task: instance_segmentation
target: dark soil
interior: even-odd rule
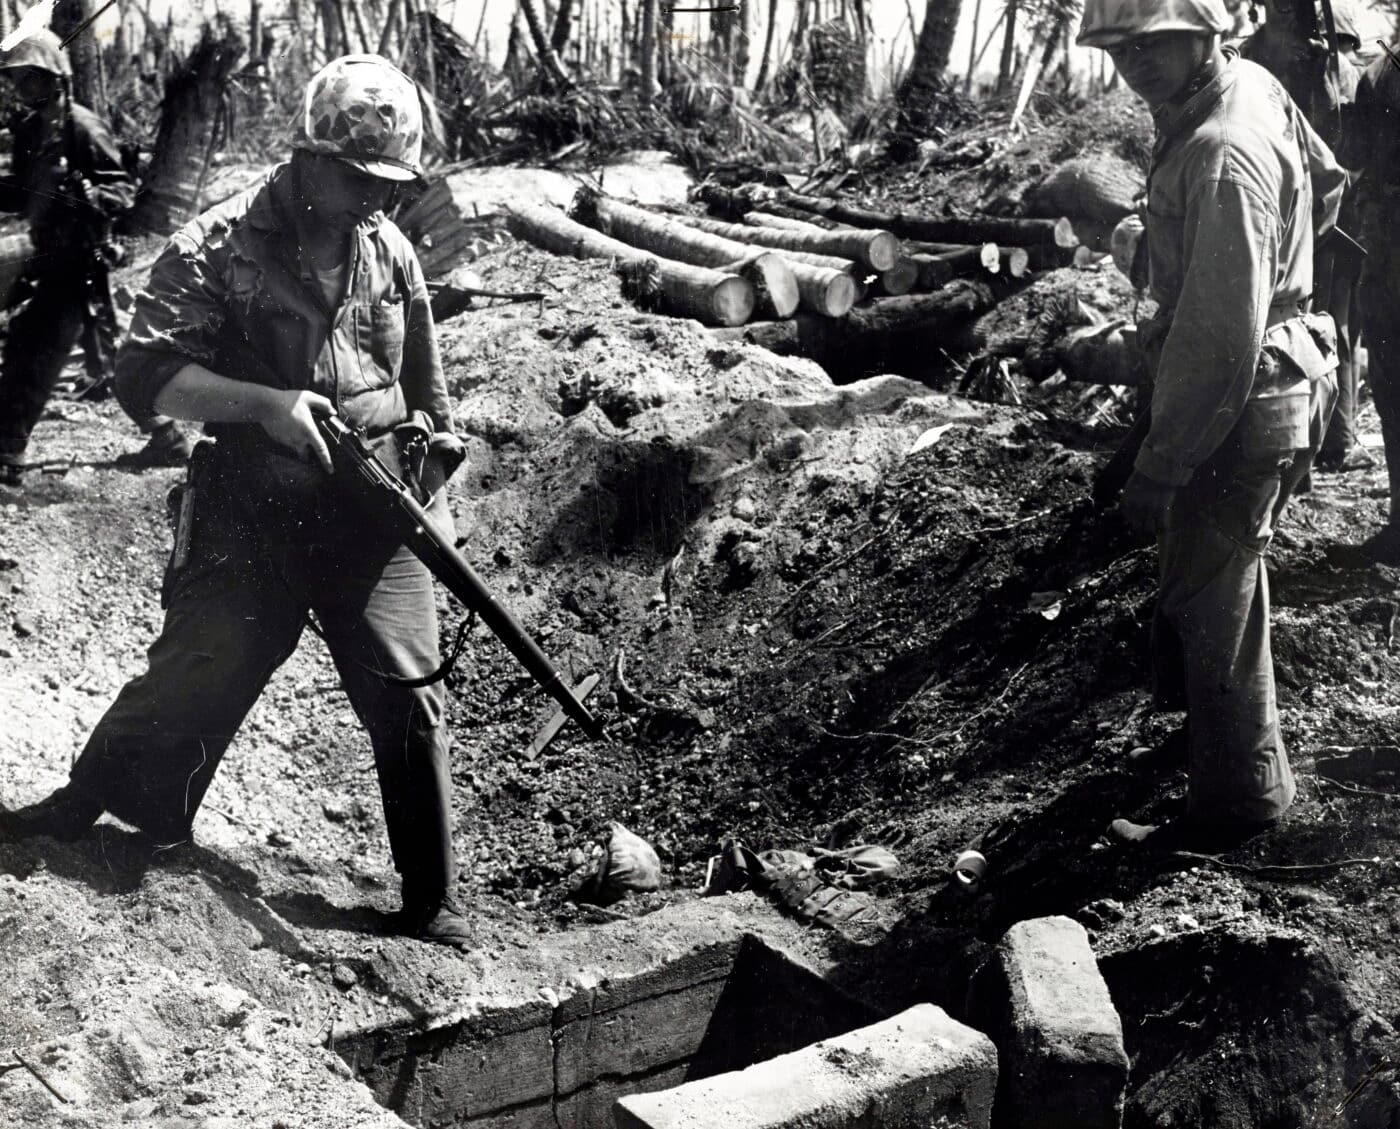
[[[716,341],[697,325],[634,312],[605,268],[510,245],[473,265],[489,288],[549,290],[539,305],[480,307],[440,327],[470,461],[452,499],[466,552],[567,673],[607,675],[592,700],[608,721],[610,743],[590,743],[570,726],[536,759],[525,750],[551,706],[481,627],[452,681],[451,723],[463,896],[482,923],[477,961],[609,916],[568,902],[565,887],[616,818],[658,847],[667,888],[613,908],[624,917],[695,897],[709,856],[731,834],[758,848],[876,841],[895,848],[903,869],[882,894],[883,928],[833,940],[837,979],[887,1007],[929,998],[960,1014],[968,975],[1007,924],[1036,914],[1069,913],[1089,928],[1123,1019],[1133,1066],[1129,1126],[1322,1125],[1372,1065],[1396,1054],[1399,782],[1376,767],[1340,784],[1313,771],[1325,746],[1387,745],[1394,725],[1396,574],[1339,564],[1333,546],[1359,540],[1383,515],[1384,471],[1315,476],[1315,491],[1295,501],[1270,556],[1280,697],[1301,794],[1283,827],[1222,858],[1149,864],[1104,848],[1098,838],[1114,815],[1164,815],[1184,779],[1129,773],[1125,754],[1160,741],[1180,720],[1150,712],[1145,661],[1155,553],[1087,501],[1091,479],[1118,434],[1070,388],[1025,386],[1023,407],[972,401],[889,376],[837,389],[815,366]],[[194,854],[138,865],[139,840],[107,822],[77,848],[0,844],[0,947],[10,968],[0,1033],[73,1090],[90,1125],[127,1114],[157,1124],[153,1079],[186,1079],[167,1115],[223,1125],[274,1108],[292,1124],[375,1124],[365,1093],[304,1048],[325,1043],[299,985],[391,960],[426,977],[442,954],[382,937],[382,915],[398,904],[368,747],[318,641],[307,638],[247,720],[196,824]],[[36,434],[35,455],[70,464],[0,496],[0,802],[15,806],[60,783],[88,728],[141,658],[159,623],[156,587],[169,542],[163,500],[177,473],[126,468],[141,439],[109,403],[57,406]],[[53,1103],[26,1071],[2,1071],[0,1099],[21,1126],[49,1124]],[[1393,1075],[1380,1074],[1347,1108],[1343,1124],[1394,1125]],[[946,882],[956,851],[978,837],[991,869],[975,897]],[[1117,286],[1090,270],[1075,283],[1112,296]],[[252,924],[231,914],[246,903],[264,907]],[[445,640],[462,613],[443,602]]]

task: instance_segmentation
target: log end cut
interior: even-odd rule
[[[889,231],[877,231],[870,237],[867,249],[868,264],[874,271],[881,272],[889,271],[896,266],[900,252],[899,240]]]
[[[860,298],[862,289],[857,282],[850,274],[833,271],[823,290],[820,302],[819,312],[828,317],[839,318],[846,315]]]
[[[745,278],[729,274],[710,291],[710,302],[714,324],[729,327],[743,325],[752,315],[756,302],[754,288]]]

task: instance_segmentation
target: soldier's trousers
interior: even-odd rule
[[[1330,246],[1318,252],[1315,261],[1315,283],[1314,308],[1331,314],[1337,330],[1337,402],[1323,440],[1322,451],[1341,458],[1357,444],[1356,418],[1359,394],[1359,368],[1357,355],[1362,330],[1362,314],[1360,293],[1362,264],[1360,253],[1349,247]]]
[[[1368,263],[1361,285],[1361,298],[1368,355],[1368,380],[1381,426],[1389,481],[1391,524],[1400,524],[1400,330],[1396,325],[1396,314],[1400,307],[1400,280],[1392,281],[1379,272],[1371,270]]]
[[[437,619],[430,573],[406,548],[377,541],[360,526],[322,544],[271,547],[213,500],[196,498],[197,519],[189,564],[168,579],[168,608],[161,633],[150,649],[148,670],[125,686],[93,731],[71,773],[71,783],[110,812],[163,843],[184,840],[224,753],[273,672],[291,655],[301,637],[308,609],[315,613],[351,705],[371,739],[394,866],[403,875],[405,898],[432,899],[455,884],[447,736],[440,683],[415,689],[387,683],[380,673],[414,679],[439,666]]]
[[[1295,785],[1280,728],[1271,648],[1269,589],[1264,556],[1280,514],[1318,449],[1336,391],[1329,378],[1315,394],[1310,449],[1291,454],[1245,455],[1232,436],[1177,494],[1159,539],[1159,597],[1152,631],[1154,683],[1159,706],[1187,710],[1189,766],[1188,816],[1206,822],[1267,821],[1278,817],[1294,801]]]
[[[33,295],[15,314],[9,326],[0,367],[0,463],[21,463],[32,433],[84,328],[85,300],[79,267],[71,275],[47,274],[36,281]],[[133,420],[141,431],[148,434],[168,421],[160,416]]]

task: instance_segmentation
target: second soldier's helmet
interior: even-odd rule
[[[1233,23],[1221,0],[1087,0],[1077,40],[1078,45],[1107,48],[1144,34],[1185,31],[1206,34],[1226,34],[1232,30]]]
[[[24,38],[12,48],[0,55],[0,70],[9,70],[30,67],[67,79],[72,77],[71,64],[58,36],[49,29],[39,29]]]
[[[1332,4],[1336,34],[1343,50],[1355,50],[1361,46],[1362,38],[1359,30],[1356,10],[1351,0],[1333,0]]]
[[[422,176],[421,155],[423,136],[422,112],[416,84],[381,55],[346,55],[330,62],[310,80],[293,140],[294,147],[341,158],[362,171],[387,180],[408,181]]]

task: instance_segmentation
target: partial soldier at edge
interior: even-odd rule
[[[8,79],[21,108],[13,123],[12,174],[0,180],[0,210],[19,212],[28,219],[33,253],[10,301],[27,300],[11,319],[0,366],[0,483],[20,485],[30,439],[75,344],[82,343],[89,383],[110,378],[117,330],[107,283],[111,223],[134,202],[134,185],[122,165],[115,141],[96,114],[70,97],[71,65],[56,35],[46,29],[35,32],[0,57],[0,75]],[[140,430],[151,438],[133,461],[139,465],[180,465],[190,455],[190,445],[174,421],[150,411],[131,416]]]

